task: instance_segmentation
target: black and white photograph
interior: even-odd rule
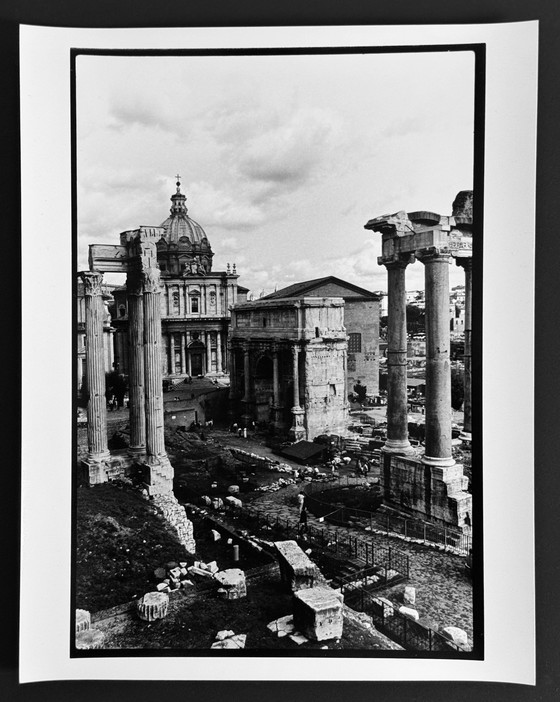
[[[103,649],[170,649],[185,652],[259,649],[282,655],[352,650],[469,656],[476,652],[473,612],[473,504],[477,499],[471,475],[482,476],[481,458],[473,460],[471,371],[472,257],[483,250],[474,221],[475,49],[451,51],[232,53],[228,55],[75,55],[77,214],[76,354],[77,412],[75,575],[76,654]]]
[[[35,35],[54,42],[52,67],[64,80],[39,83],[36,57],[23,67],[23,112],[32,116],[31,98],[58,94],[69,109],[54,130],[64,136],[59,157],[67,165],[46,189],[66,193],[57,237],[43,237],[33,253],[42,272],[49,257],[57,263],[47,298],[69,293],[52,320],[65,319],[54,346],[43,349],[67,397],[67,408],[50,434],[56,470],[41,497],[30,480],[24,482],[22,524],[42,496],[62,495],[54,526],[63,537],[57,555],[56,603],[48,607],[62,677],[90,677],[99,665],[111,679],[277,678],[281,661],[287,679],[418,679],[513,675],[511,662],[489,674],[513,628],[531,645],[532,606],[520,607],[514,621],[504,617],[509,605],[491,583],[502,568],[505,518],[516,541],[520,604],[531,594],[531,499],[516,501],[532,484],[532,463],[516,470],[532,446],[494,440],[496,426],[512,417],[502,377],[506,355],[495,353],[509,318],[496,253],[510,232],[513,253],[522,230],[531,237],[530,207],[514,232],[502,203],[533,196],[530,183],[502,191],[505,163],[494,151],[512,138],[503,119],[498,130],[491,119],[506,112],[498,38],[470,29],[419,33],[326,29],[307,41],[304,33],[213,32],[209,30],[68,34],[26,29],[22,56]],[[31,654],[32,611],[27,578],[21,599],[27,680],[43,679],[43,663]],[[45,111],[35,131],[24,123],[22,144],[35,144],[36,163],[54,147],[37,139],[56,114]],[[530,322],[530,277],[519,279],[519,320]],[[40,537],[33,525],[24,561],[41,568]],[[514,163],[530,158],[532,142],[519,138]],[[520,339],[511,355],[531,354]],[[530,85],[531,63],[517,75]],[[516,674],[531,678],[529,658]],[[22,184],[31,182],[32,170],[25,165]],[[508,276],[521,270],[508,259]],[[521,373],[515,390],[526,387]]]

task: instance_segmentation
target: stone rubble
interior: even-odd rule
[[[180,542],[188,553],[194,554],[196,551],[196,545],[193,533],[193,524],[187,517],[185,507],[181,505],[173,494],[158,494],[153,497],[153,502],[158,513],[176,532]]]
[[[233,631],[222,631],[217,633],[216,639],[210,648],[213,649],[244,649],[247,636],[246,634],[241,634],[235,635]]]
[[[75,633],[78,634],[79,632],[89,630],[91,626],[91,616],[89,611],[81,609],[76,609],[75,616]]]
[[[246,585],[245,574],[241,569],[233,568],[215,573],[214,577],[221,587],[217,590],[218,597],[228,600],[236,600],[245,597],[247,593]]]
[[[403,593],[403,601],[405,605],[414,605],[416,602],[416,589],[412,586],[405,586]]]
[[[469,645],[467,633],[463,630],[457,627],[452,626],[448,626],[440,629],[440,634],[457,645],[467,648]]]
[[[75,639],[76,648],[80,650],[90,650],[99,649],[103,647],[105,636],[103,632],[97,629],[89,628],[91,629],[83,630],[76,634],[76,641]]]
[[[398,610],[400,613],[414,620],[414,621],[418,621],[419,619],[419,614],[417,610],[405,606],[401,606]]]
[[[147,593],[136,602],[136,610],[139,618],[145,621],[151,622],[159,619],[163,619],[167,615],[169,603],[169,596],[164,592],[159,591]]]
[[[289,614],[282,617],[269,623],[267,627],[272,633],[276,633],[278,637],[282,637],[288,634],[291,634],[295,632],[295,628],[293,622],[293,615]]]

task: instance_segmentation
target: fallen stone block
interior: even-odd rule
[[[218,572],[214,576],[215,580],[220,584],[217,595],[223,599],[232,600],[240,599],[246,596],[247,592],[246,586],[245,573],[239,569],[233,568]]]
[[[217,634],[215,638],[217,640],[223,640],[223,639],[231,637],[235,635],[235,632],[232,630],[222,630],[217,633]]]
[[[213,529],[211,531],[212,536],[214,541],[219,541],[221,538],[221,534],[217,530]]]
[[[206,564],[206,570],[214,574],[218,572],[219,568],[216,561],[213,561]]]
[[[229,638],[227,638],[221,641],[216,641],[211,645],[211,649],[245,649],[246,635],[242,634],[240,635],[235,635]]]
[[[180,582],[182,588],[194,587],[194,583],[190,580],[186,579],[188,580],[182,580],[181,583]]]
[[[138,600],[136,604],[137,613],[140,618],[145,621],[153,621],[164,618],[167,614],[169,602],[169,598],[167,593],[161,591],[148,593]]]
[[[300,645],[309,641],[306,637],[298,633],[293,633],[295,634],[290,634],[290,639],[296,643],[296,644]]]
[[[294,615],[290,614],[285,616],[271,622],[267,626],[267,628],[274,633],[277,633],[279,636],[294,632],[293,616]]]
[[[462,647],[467,647],[469,646],[467,633],[463,630],[457,627],[451,626],[443,628],[439,631],[444,637],[453,642],[453,643]]]
[[[230,485],[228,488],[228,493],[230,493],[230,495],[235,495],[239,493],[240,489],[239,485],[235,484],[234,485]]]
[[[197,575],[209,578],[213,578],[214,577],[212,573],[205,569],[199,568],[195,566],[190,566],[187,570],[190,575]]]
[[[76,641],[75,639],[76,648],[80,650],[90,650],[99,649],[103,647],[105,636],[103,632],[99,630],[90,628],[91,629],[83,630],[76,634]]]
[[[414,605],[416,600],[416,591],[414,587],[410,586],[405,586],[403,594],[403,601],[405,605]]]
[[[225,498],[225,500],[230,506],[237,507],[242,507],[242,501],[237,498],[231,495],[230,495]]]
[[[156,586],[158,591],[163,592],[165,592],[169,590],[169,587],[167,583],[162,583],[164,582],[160,583]]]
[[[417,610],[405,606],[401,606],[398,611],[402,614],[414,620],[414,621],[418,621],[419,619],[419,614]]]
[[[90,612],[82,609],[76,609],[75,616],[75,628],[76,634],[82,631],[89,630],[91,625],[91,617]]]
[[[301,590],[294,593],[293,602],[293,616],[294,626],[297,630],[310,639],[320,641],[341,638],[343,628],[343,595],[325,586],[318,586]]]
[[[303,551],[295,541],[291,540],[274,542],[278,555],[282,582],[293,592],[306,588],[313,587],[320,574],[316,566]]]

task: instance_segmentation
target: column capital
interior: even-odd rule
[[[378,265],[384,265],[387,270],[398,269],[405,269],[410,264],[415,262],[415,256],[411,253],[406,254],[397,254],[389,256],[382,256],[378,257]]]
[[[144,292],[153,293],[160,293],[160,272],[159,268],[153,267],[143,267],[141,274]]]
[[[446,262],[450,265],[452,256],[450,251],[446,249],[434,246],[419,250],[418,249],[415,253],[416,258],[424,264],[436,261]]]
[[[102,288],[103,274],[95,271],[85,271],[80,273],[84,286],[84,294],[87,296],[102,296]]]

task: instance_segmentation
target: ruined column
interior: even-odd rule
[[[408,439],[407,384],[407,343],[405,270],[411,258],[405,257],[389,262],[383,262],[388,272],[388,342],[387,355],[388,359],[387,402],[387,439],[384,447],[386,451],[398,454],[409,453],[413,450]]]
[[[143,272],[144,340],[145,398],[146,432],[146,448],[149,460],[161,456],[165,456],[162,381],[160,360],[161,344],[160,287],[159,289],[160,271],[154,267],[144,267]]]
[[[144,454],[146,450],[145,397],[144,386],[144,315],[142,281],[139,272],[128,272],[127,278],[129,355],[129,362],[130,436],[129,451],[134,454]]]
[[[107,428],[106,391],[104,362],[103,329],[104,311],[101,286],[103,277],[101,273],[93,272],[82,272],[81,277],[84,284],[85,308],[85,326],[86,368],[89,397],[87,411],[88,461],[99,462],[108,457]]]
[[[426,419],[425,454],[422,460],[425,464],[439,466],[452,466],[455,462],[452,456],[452,433],[450,342],[449,305],[449,276],[450,254],[433,247],[415,253],[425,266],[426,371]]]
[[[457,265],[463,268],[465,272],[465,318],[464,341],[464,392],[463,411],[464,415],[463,426],[463,431],[459,437],[463,440],[469,442],[472,440],[472,394],[471,371],[471,349],[472,327],[472,258],[456,258]]]

